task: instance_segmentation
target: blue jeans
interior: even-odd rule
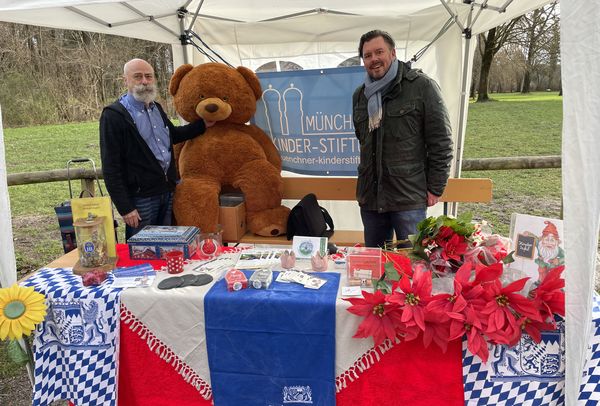
[[[138,232],[144,227],[148,225],[161,225],[168,226],[172,224],[172,208],[173,192],[167,192],[162,194],[148,197],[139,197],[132,199],[141,219],[139,225],[135,228],[126,225],[126,238],[127,240]]]
[[[416,225],[426,218],[426,209],[421,209],[380,213],[376,211],[366,210],[361,209],[361,216],[364,227],[364,231],[365,245],[369,247],[383,247],[388,242],[393,241],[393,234],[396,233],[396,240],[403,240],[407,239],[408,235],[416,233]]]

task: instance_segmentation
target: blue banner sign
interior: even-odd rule
[[[342,68],[295,71],[258,73],[263,91],[262,99],[258,101],[253,123],[260,127],[271,137],[281,156],[284,170],[302,174],[338,176],[356,176],[359,162],[359,143],[355,135],[352,117],[352,93],[364,80],[365,72],[363,67],[346,67]]]

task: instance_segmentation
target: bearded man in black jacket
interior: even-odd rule
[[[173,145],[193,138],[203,133],[207,127],[215,123],[200,120],[184,126],[177,127],[172,124],[161,106],[155,100],[157,94],[154,71],[149,63],[141,59],[133,59],[124,65],[124,81],[128,91],[112,104],[104,108],[100,120],[100,144],[103,174],[107,189],[116,208],[126,224],[126,240],[134,235],[146,225],[171,225],[173,192],[177,181],[176,169],[173,154]]]

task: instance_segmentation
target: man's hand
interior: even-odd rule
[[[427,194],[427,206],[430,207],[438,203],[440,197],[433,194],[428,191]]]
[[[125,223],[131,227],[136,228],[138,227],[141,220],[142,220],[137,210],[138,209],[136,209],[131,212],[125,215],[122,215],[122,218]]]

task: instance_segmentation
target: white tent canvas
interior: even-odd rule
[[[475,35],[547,3],[547,0],[485,0],[481,1],[439,0],[372,1],[324,0],[250,0],[138,1],[0,0],[0,20],[59,28],[93,31],[173,44],[175,66],[185,62],[198,63],[206,60],[190,46],[181,46],[181,36],[190,28],[232,65],[259,66],[260,61],[309,56],[315,67],[326,67],[332,54],[344,58],[355,52],[360,34],[375,28],[389,31],[404,51],[403,59],[409,59],[424,46],[434,40],[447,22],[449,28],[428,50],[416,65],[436,79],[441,86],[451,114],[456,143],[456,159],[453,176],[460,176],[460,164],[467,105],[466,93],[470,79],[473,44],[463,32]],[[574,0],[562,5],[562,60],[569,62],[563,66],[564,113],[563,164],[567,261],[568,353],[567,404],[575,404],[581,370],[581,360],[588,338],[579,332],[590,321],[593,267],[597,244],[599,179],[591,162],[598,162],[590,154],[599,150],[597,106],[598,75],[593,68],[600,58],[597,17],[600,6],[600,0]],[[14,267],[8,270],[2,262],[3,282],[14,276]],[[4,243],[0,248],[2,257],[15,255]],[[0,206],[2,222],[10,218],[8,207]],[[0,223],[0,231],[10,230],[10,223]],[[7,194],[4,182],[2,194]]]

